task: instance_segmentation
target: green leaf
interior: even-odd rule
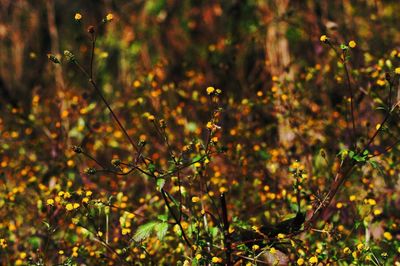
[[[163,215],[158,215],[157,217],[160,221],[165,222],[169,221],[168,220],[168,214],[161,214]]]
[[[138,227],[138,228],[133,238],[136,242],[139,242],[148,238],[158,223],[157,221],[151,221],[149,222]]]
[[[158,239],[161,240],[164,238],[167,233],[169,224],[165,222],[161,222],[163,223],[158,223],[155,227],[155,228],[157,235]]]
[[[343,44],[341,44],[340,47],[340,49],[345,50],[349,49],[349,47],[347,45]]]
[[[32,248],[32,250],[35,250],[39,248],[41,244],[41,239],[38,237],[35,236],[28,238],[28,241]]]
[[[356,155],[352,157],[355,161],[360,162],[365,162],[366,161],[366,157],[364,156]]]
[[[152,173],[156,172],[155,171],[155,165],[151,163],[148,165],[148,170]]]
[[[268,160],[271,156],[270,154],[263,150],[259,151],[259,153],[260,157],[264,160]]]
[[[161,178],[158,178],[156,182],[157,185],[157,189],[160,190],[164,187],[165,183],[165,179]]]
[[[197,155],[192,159],[192,163],[199,161],[202,157],[202,155]]]

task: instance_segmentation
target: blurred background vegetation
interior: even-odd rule
[[[250,225],[279,221],[295,212],[291,167],[295,161],[301,164],[308,176],[302,207],[306,210],[312,209],[312,200],[329,187],[330,172],[337,168],[336,154],[348,146],[350,139],[346,125],[348,89],[341,64],[332,50],[319,39],[325,33],[335,46],[356,40],[357,46],[351,50],[349,62],[355,94],[357,137],[364,144],[384,115],[374,109],[384,103],[388,94],[385,73],[392,73],[399,65],[400,34],[398,30],[400,9],[399,1],[355,0],[327,1],[253,0],[206,1],[148,0],[60,1],[48,0],[0,0],[0,222],[0,238],[7,242],[0,250],[0,260],[4,265],[27,264],[28,259],[54,264],[64,262],[68,256],[88,265],[112,261],[100,255],[111,251],[85,236],[72,220],[77,215],[45,203],[66,190],[73,194],[90,190],[98,201],[108,202],[112,195],[120,209],[111,217],[110,241],[116,250],[129,246],[132,250],[130,261],[174,263],[196,256],[184,249],[177,236],[161,242],[155,237],[144,244],[145,249],[131,247],[130,237],[121,234],[119,226],[121,209],[137,214],[131,231],[164,211],[165,207],[153,181],[138,174],[125,177],[106,175],[86,176],[83,169],[96,165],[92,161],[76,155],[71,149],[72,144],[82,146],[102,164],[110,166],[113,158],[135,159],[126,140],[83,75],[71,64],[54,65],[46,58],[49,53],[61,57],[64,50],[71,50],[83,66],[89,67],[91,46],[87,30],[93,24],[96,28],[97,39],[94,68],[96,81],[134,140],[147,140],[146,152],[159,168],[168,168],[169,151],[146,118],[150,114],[166,121],[169,140],[173,149],[178,152],[195,139],[204,140],[208,134],[206,126],[216,106],[207,96],[206,87],[211,86],[222,89],[218,104],[223,108],[218,123],[221,129],[217,136],[226,153],[213,158],[204,173],[204,183],[198,181],[198,170],[191,169],[185,182],[188,199],[199,195],[206,183],[214,193],[227,192],[229,216]],[[399,218],[398,151],[395,146],[388,155],[379,157],[380,171],[370,168],[357,170],[324,218],[329,226],[345,236],[338,239],[314,231],[302,237],[306,247],[294,247],[286,259],[295,262],[300,256],[307,260],[314,255],[327,263],[368,263],[369,252],[349,255],[342,252],[345,246],[357,251],[356,244],[370,242],[379,263],[394,263],[399,257],[398,226]],[[373,142],[370,153],[379,153],[398,139],[399,122],[390,118],[387,132]],[[113,14],[110,23],[100,23],[107,14]],[[176,183],[166,184],[176,194]],[[79,256],[74,256],[73,247],[79,247]],[[379,204],[363,204],[372,198]],[[78,12],[83,18],[74,19]]]

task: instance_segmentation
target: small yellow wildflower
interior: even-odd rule
[[[214,94],[215,88],[210,86],[211,87],[207,87],[206,91],[208,95],[211,95],[213,92]]]
[[[192,202],[195,203],[199,202],[200,200],[200,198],[196,196],[192,197]]]
[[[318,258],[316,256],[312,256],[309,260],[309,261],[311,264],[315,264],[318,263]]]
[[[362,251],[364,248],[364,244],[363,243],[359,243],[357,246],[358,251]]]
[[[391,241],[393,238],[392,234],[389,232],[384,232],[384,234],[383,235],[386,240]]]
[[[225,187],[220,187],[219,190],[220,193],[223,193],[228,191],[229,190]]]
[[[349,45],[350,48],[355,48],[357,44],[356,43],[354,40],[351,40],[348,45]]]
[[[395,73],[400,75],[400,67],[396,67],[398,68],[395,68]]]
[[[213,257],[212,260],[213,263],[221,263],[223,261],[222,258],[217,257]]]
[[[113,18],[113,14],[109,13],[108,15],[107,13],[106,20],[107,21],[112,21],[114,17]]]
[[[382,214],[382,210],[380,209],[375,209],[373,212],[374,215],[377,216],[381,214]]]
[[[66,210],[68,211],[72,211],[74,208],[73,204],[72,203],[68,203],[66,206]]]
[[[285,238],[285,234],[279,233],[277,236],[278,239],[281,239]]]
[[[297,265],[304,265],[305,262],[303,258],[299,258],[297,261]]]
[[[356,196],[355,195],[351,195],[349,198],[350,201],[355,201],[356,200]]]
[[[131,229],[127,228],[123,228],[121,232],[123,234],[121,235],[126,235],[130,233],[131,231]]]
[[[73,208],[75,209],[79,208],[80,204],[79,206],[79,203],[73,203]]]
[[[69,192],[65,192],[63,196],[65,200],[66,199],[68,199],[72,196],[71,195]]]
[[[323,35],[320,37],[320,41],[322,42],[326,42],[328,39],[329,38],[325,35]]]
[[[268,251],[272,254],[276,254],[277,252],[277,250],[273,247]]]
[[[343,253],[346,254],[350,254],[352,252],[350,248],[349,247],[345,247],[343,250]]]
[[[202,254],[198,254],[194,257],[198,260],[200,260],[202,258]]]
[[[253,245],[252,248],[253,251],[255,251],[259,249],[261,247],[258,245]]]
[[[336,204],[336,208],[339,209],[341,209],[343,207],[343,203],[339,202]]]
[[[54,203],[54,199],[47,199],[46,203],[48,204],[46,205],[53,205]]]
[[[2,238],[0,240],[0,247],[4,249],[5,248],[7,247],[7,243],[6,239]]]
[[[384,80],[380,79],[376,81],[376,84],[380,86],[384,86],[386,83]]]
[[[152,122],[156,119],[155,118],[154,115],[149,115],[148,118],[149,121]]]
[[[58,254],[63,255],[64,253],[64,251],[63,250],[59,250],[58,253]]]
[[[74,17],[75,20],[78,21],[82,19],[82,15],[80,13],[76,13]]]

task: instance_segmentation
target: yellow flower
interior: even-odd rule
[[[357,44],[356,43],[354,40],[351,40],[348,44],[350,48],[355,48]]]
[[[377,216],[381,214],[382,214],[382,210],[380,209],[375,209],[373,212],[374,215]]]
[[[121,235],[125,235],[130,233],[131,231],[131,229],[127,228],[123,228],[121,233],[123,234]]]
[[[343,207],[343,203],[339,202],[336,204],[336,208],[339,209],[341,209]]]
[[[305,262],[303,258],[299,258],[297,261],[297,265],[303,265]]]
[[[343,250],[344,253],[346,254],[350,254],[351,253],[351,249],[349,247],[345,247]]]
[[[281,239],[285,238],[285,234],[279,233],[277,236],[278,239]]]
[[[53,205],[54,203],[54,199],[47,199],[46,203],[47,201],[47,205]]]
[[[400,67],[396,67],[398,68],[395,68],[395,73],[400,75]]]
[[[141,82],[139,80],[135,80],[133,83],[133,85],[136,89],[137,88],[141,86]]]
[[[66,210],[68,211],[72,211],[74,208],[73,204],[72,203],[68,203],[66,206]]]
[[[222,258],[217,257],[213,257],[212,260],[213,263],[221,263],[223,261]]]
[[[208,95],[212,94],[215,90],[215,88],[213,87],[207,87],[206,91]]]
[[[148,118],[149,121],[152,122],[156,119],[155,118],[154,115],[149,115]]]
[[[82,200],[83,201],[81,202],[85,204],[89,202],[89,198],[88,197],[84,197]]]
[[[76,13],[74,17],[74,19],[78,21],[82,19],[82,15],[80,13]]]
[[[384,232],[384,234],[383,235],[386,240],[391,241],[393,238],[392,234],[389,232]]]
[[[376,205],[377,204],[375,200],[373,199],[368,199],[368,204],[372,206]]]
[[[259,249],[261,247],[258,245],[253,245],[252,248],[253,251],[255,251]]]
[[[310,258],[309,261],[311,264],[315,264],[318,263],[318,258],[315,256],[314,256]]]
[[[194,257],[198,260],[200,260],[202,257],[202,255],[200,254],[198,254]]]
[[[269,250],[271,254],[276,254],[277,250],[276,252],[276,249],[273,247]]]
[[[106,20],[106,21],[110,21],[113,20],[114,16],[113,18],[113,14],[109,13],[108,15],[107,13]]]
[[[376,84],[380,86],[384,86],[386,83],[384,80],[380,79],[379,78],[376,82]]]
[[[359,243],[357,246],[357,248],[359,251],[363,250],[364,246],[364,244],[363,243]]]
[[[355,201],[356,200],[356,196],[355,195],[351,195],[349,198],[350,201]]]
[[[73,208],[75,209],[79,208],[80,204],[79,206],[79,203],[73,203]]]
[[[322,42],[326,42],[328,39],[329,38],[325,35],[323,35],[320,37],[320,41]]]
[[[7,247],[7,243],[6,239],[2,238],[0,240],[0,247],[4,249],[5,248]]]
[[[200,200],[200,198],[196,196],[192,197],[192,202],[195,203],[199,202]]]

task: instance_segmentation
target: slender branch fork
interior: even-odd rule
[[[314,224],[319,218],[323,212],[330,204],[334,197],[347,179],[350,177],[354,169],[361,164],[347,157],[342,162],[337,172],[334,180],[329,190],[314,211],[310,219],[305,222],[304,229],[298,232],[295,232],[294,235],[298,234],[311,229]],[[342,54],[339,54],[335,47],[328,40],[327,43],[333,49],[339,60],[343,63],[347,82],[347,85],[350,92],[350,109],[352,124],[352,138],[351,136],[352,145],[355,149],[357,144],[356,133],[356,125],[354,105],[354,92],[349,71],[346,60],[346,54],[344,50]],[[392,106],[392,93],[394,84],[389,75],[387,79],[389,83],[389,88],[388,103],[389,109],[382,121],[372,136],[368,140],[364,147],[359,151],[355,150],[356,154],[364,154],[382,130],[384,126],[388,121],[397,105]],[[366,157],[369,159],[387,152],[400,142],[400,139],[389,146],[382,152],[376,155]]]
[[[122,172],[106,169],[101,163],[88,153],[82,150],[81,153],[94,162],[102,168],[98,173],[102,171],[118,175],[127,175],[136,170],[147,176],[157,179],[154,173],[143,170],[138,165],[140,159],[147,167],[148,165],[147,161],[151,161],[151,159],[142,156],[142,149],[144,145],[139,147],[132,139],[116,114],[96,83],[94,76],[94,63],[96,39],[96,35],[94,27],[90,26],[89,30],[91,42],[90,66],[88,72],[77,60],[73,59],[72,61],[78,68],[88,79],[88,81],[106,106],[109,111],[123,133],[137,154],[134,164],[129,164],[121,163],[121,165],[125,165],[132,168],[126,172]],[[175,214],[169,201],[173,201],[168,192],[163,188],[160,189],[163,199],[168,210],[175,222],[179,226],[183,238],[186,244],[190,247],[192,246],[191,242],[186,234],[181,222],[182,222],[183,203],[182,202],[183,198],[181,188],[180,171],[198,162],[202,161],[213,153],[209,150],[209,146],[211,139],[209,135],[207,139],[205,155],[201,156],[201,158],[185,165],[179,163],[180,159],[176,159],[171,146],[168,140],[166,132],[164,130],[160,130],[154,122],[157,131],[163,139],[166,144],[169,154],[173,160],[175,165],[175,169],[163,175],[164,178],[177,172],[178,177],[180,198],[179,217]]]

